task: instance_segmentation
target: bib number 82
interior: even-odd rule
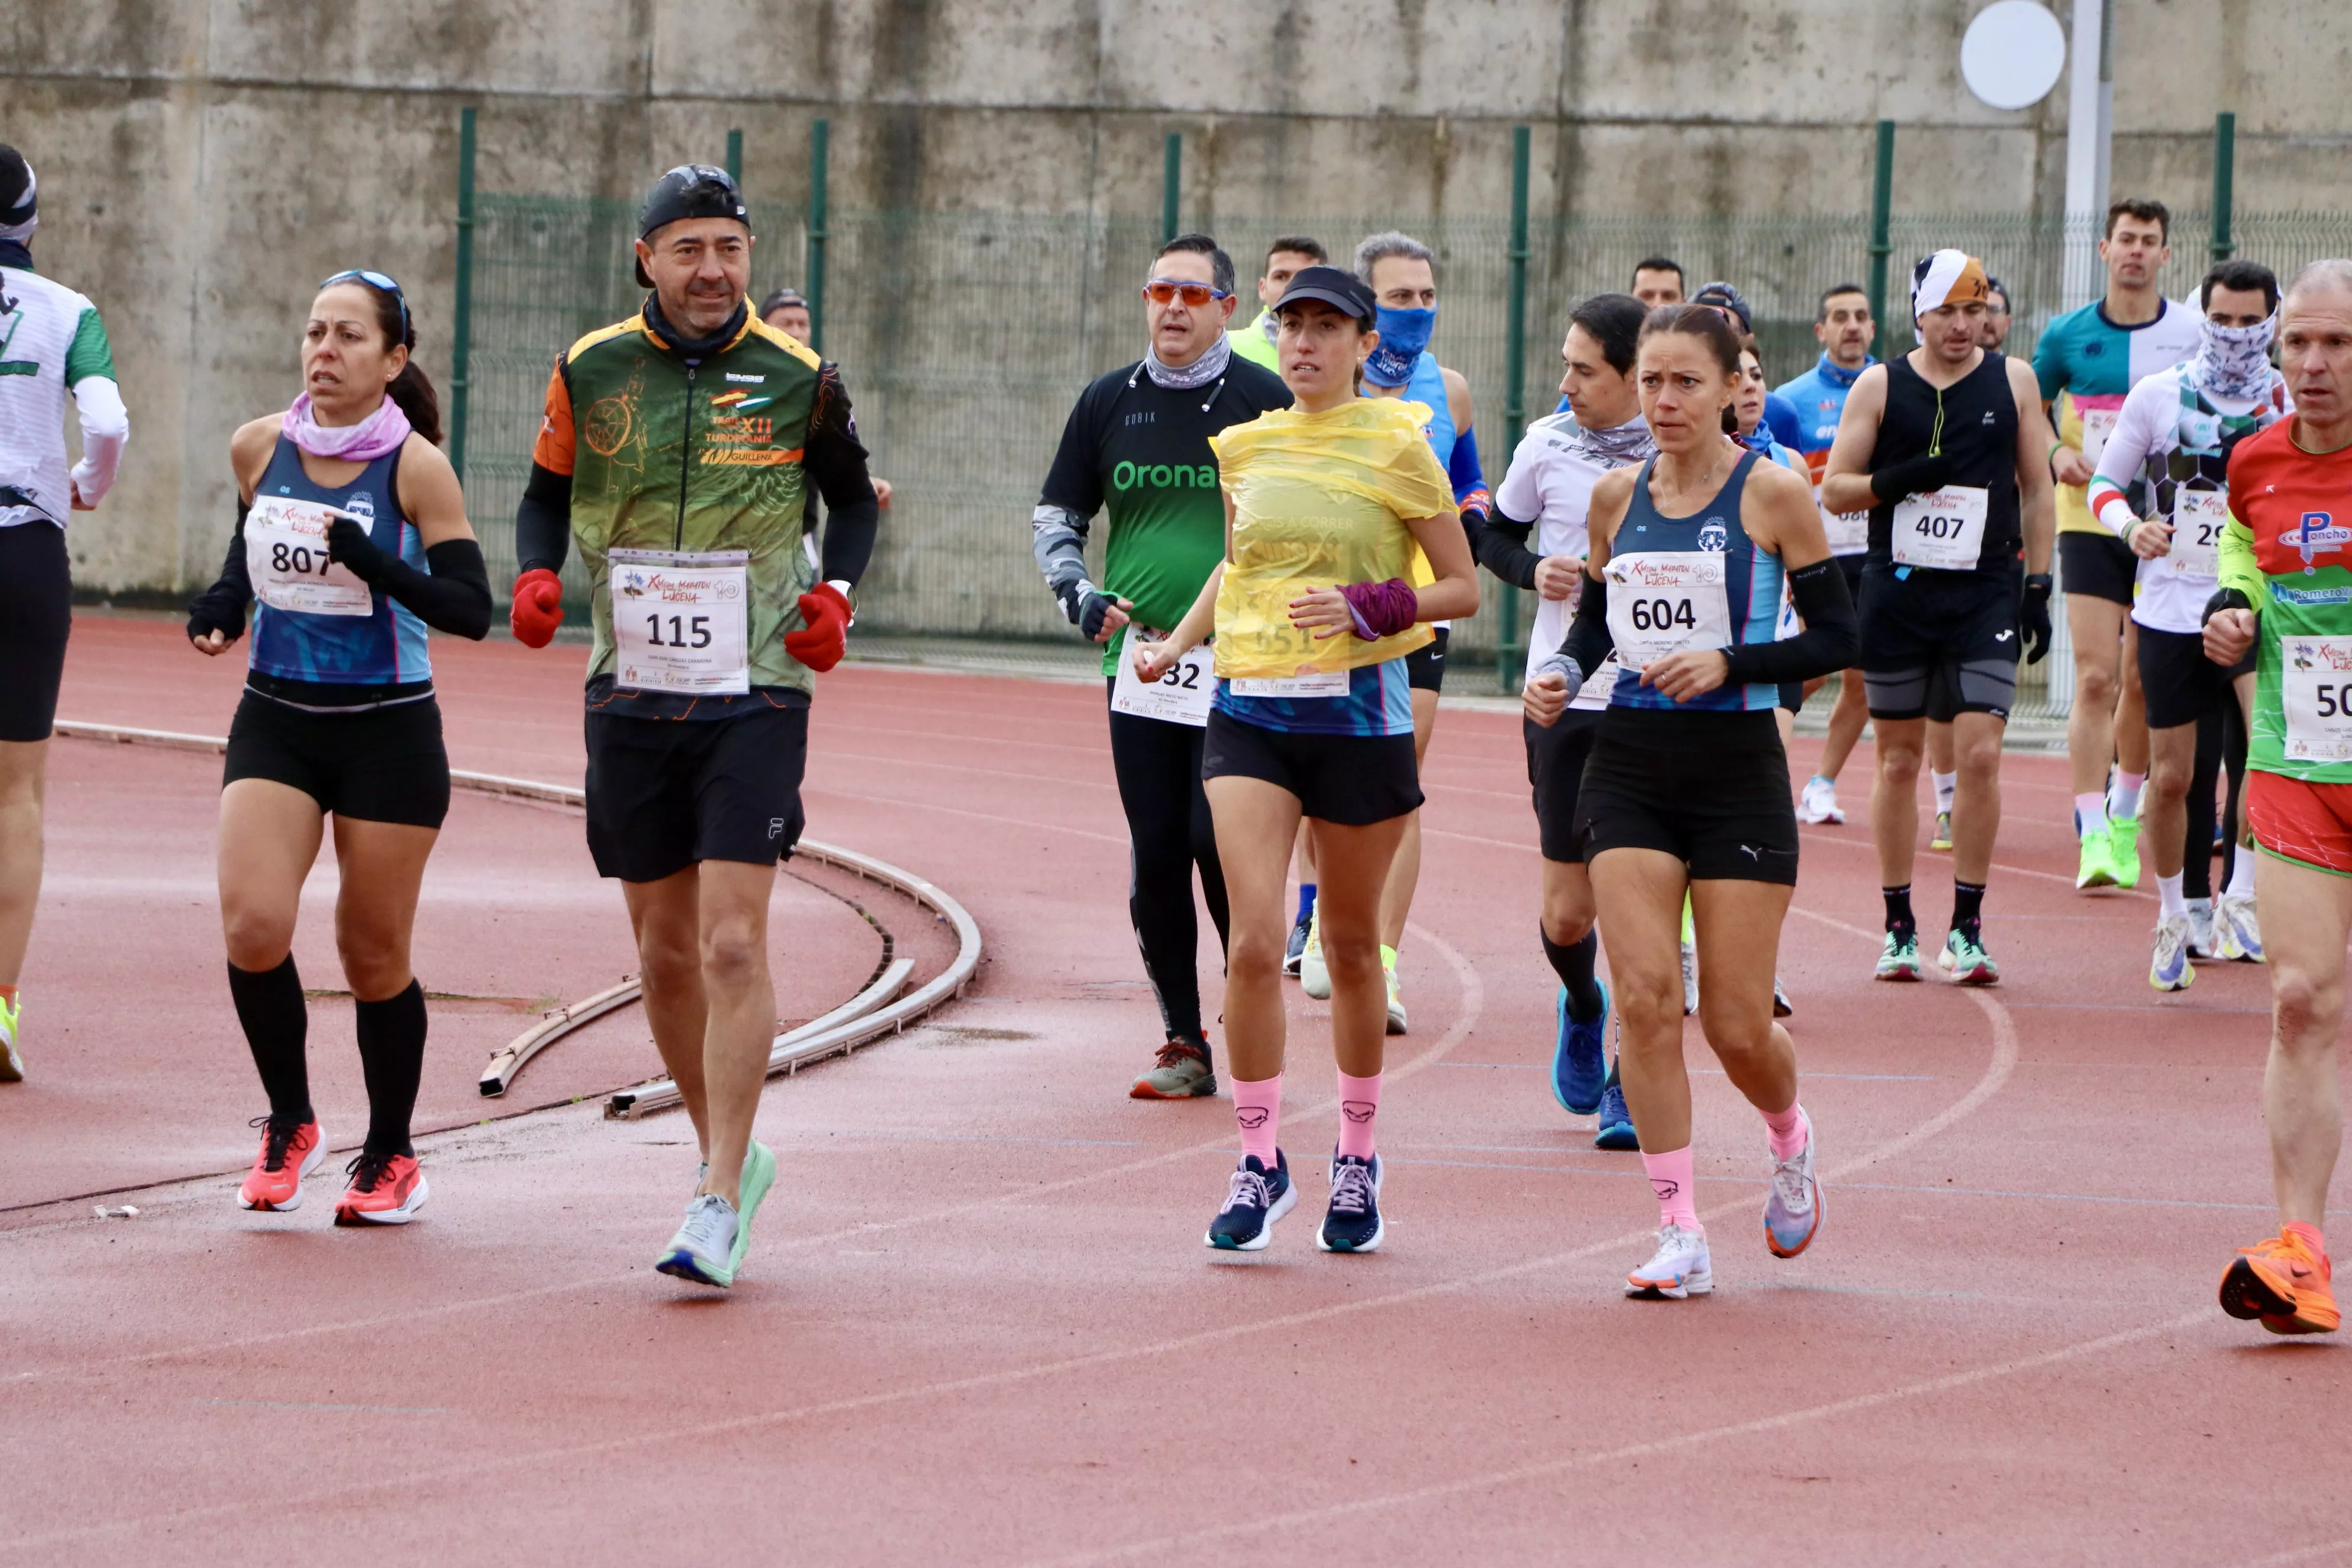
[[[1696,629],[1696,619],[1694,603],[1689,599],[1637,599],[1631,604],[1630,616],[1633,626],[1640,631],[1669,632],[1678,627],[1687,630]]]
[[[1160,678],[1157,684],[1175,689],[1192,691],[1199,689],[1200,667],[1196,664],[1181,662]]]
[[[701,615],[688,616],[668,616],[668,636],[666,641],[663,635],[663,616],[653,614],[647,616],[648,641],[651,646],[684,648],[708,648],[713,641],[709,616]]]

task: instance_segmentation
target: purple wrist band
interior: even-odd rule
[[[1350,609],[1356,636],[1367,641],[1405,631],[1416,623],[1419,610],[1417,591],[1402,578],[1392,578],[1384,582],[1344,584],[1339,588]]]

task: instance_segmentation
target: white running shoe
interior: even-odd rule
[[[2223,893],[2218,902],[2215,916],[2215,952],[2223,960],[2261,963],[2265,961],[2257,916],[2256,896]]]
[[[1386,967],[1383,972],[1386,984],[1387,1006],[1386,1033],[1392,1036],[1402,1036],[1408,1033],[1408,1017],[1406,1009],[1401,999],[1400,982],[1394,967]]]
[[[1699,993],[1696,953],[1695,944],[1688,942],[1681,943],[1680,953],[1685,1016],[1696,1016],[1699,1006]]]
[[[2218,955],[2215,950],[2216,931],[2211,899],[2192,899],[2186,900],[2189,925],[2189,953],[2193,961],[2213,961]]]
[[[2148,984],[2159,992],[2185,991],[2196,979],[2188,951],[2190,927],[2187,914],[2162,917],[2156,930]]]
[[[731,1264],[740,1221],[735,1206],[719,1194],[699,1194],[687,1205],[684,1221],[656,1264],[657,1272],[719,1288],[731,1287],[735,1276]]]
[[[1703,1227],[1689,1230],[1671,1224],[1663,1226],[1657,1233],[1658,1248],[1651,1259],[1628,1276],[1625,1293],[1629,1298],[1682,1300],[1689,1296],[1712,1293],[1711,1261]]]
[[[1834,782],[1821,775],[1813,775],[1804,785],[1796,811],[1799,822],[1810,825],[1828,824],[1843,825],[1846,816],[1838,804]]]
[[[1820,1186],[1814,1173],[1815,1142],[1808,1117],[1806,1143],[1795,1156],[1786,1160],[1775,1158],[1763,1215],[1768,1248],[1778,1258],[1794,1258],[1803,1252],[1816,1235],[1823,1211]]]
[[[1303,991],[1310,998],[1328,1001],[1331,994],[1331,986],[1319,940],[1319,905],[1318,910],[1311,914],[1306,944],[1301,954],[1298,973]]]

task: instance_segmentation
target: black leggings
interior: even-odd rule
[[[1197,964],[1198,925],[1192,890],[1195,864],[1223,952],[1228,936],[1228,906],[1209,807],[1201,779],[1204,729],[1111,711],[1108,715],[1112,759],[1131,840],[1130,916],[1144,964],[1170,1034],[1199,1040],[1202,1033]]]
[[[2248,746],[2242,713],[2233,690],[2219,710],[2199,720],[2197,753],[2186,803],[2188,813],[2183,897],[2194,899],[2212,897],[2211,862],[2217,826],[2217,805],[2226,811],[2222,868],[2223,886],[2232,870],[2239,848],[2236,832]],[[2229,773],[2226,802],[2216,802],[2223,768]]]

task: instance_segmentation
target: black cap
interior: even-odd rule
[[[782,287],[772,291],[762,300],[757,313],[763,320],[779,309],[790,306],[809,309],[809,302],[800,291],[791,287]]]
[[[16,226],[31,221],[36,214],[36,181],[29,163],[19,151],[9,145],[0,144],[0,226]]]
[[[1720,307],[1728,310],[1738,319],[1742,331],[1752,331],[1751,313],[1748,303],[1737,289],[1727,281],[1714,281],[1705,284],[1690,300],[1692,304]]]
[[[1377,302],[1370,286],[1349,271],[1327,266],[1312,266],[1296,272],[1273,309],[1277,312],[1299,300],[1315,300],[1330,306],[1369,326],[1377,321]]]
[[[667,171],[653,185],[639,213],[639,239],[649,239],[656,231],[672,222],[704,217],[732,218],[749,226],[748,211],[735,179],[722,168],[691,163]],[[654,284],[640,262],[635,268],[636,283],[650,289]]]

